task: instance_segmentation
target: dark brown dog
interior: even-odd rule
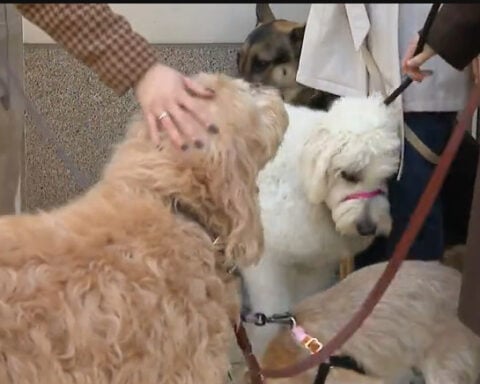
[[[276,19],[268,3],[266,4],[256,4],[256,15],[257,21],[255,29],[248,35],[237,56],[237,64],[240,75],[248,81],[261,83],[276,87],[280,90],[285,101],[295,105],[301,105],[316,109],[327,109],[330,103],[338,96],[323,92],[307,87],[296,82],[296,77],[304,36],[305,24],[298,23],[282,19]],[[455,160],[448,175],[441,193],[443,204],[445,244],[446,248],[465,243],[467,234],[473,190],[479,153],[479,146],[471,134],[466,134]]]
[[[303,105],[318,109],[326,109],[336,96],[323,92],[302,85],[296,82],[296,78],[305,29],[305,24],[275,18],[268,4],[256,4],[257,23],[255,28],[248,36],[237,56],[237,65],[240,75],[249,82],[260,83],[276,87],[280,90],[285,101],[295,105]]]

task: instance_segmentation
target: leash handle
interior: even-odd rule
[[[413,56],[415,56],[422,52],[426,43],[426,38],[430,30],[436,15],[442,3],[434,3],[431,8],[429,12],[426,20],[424,26],[420,32],[419,39]],[[398,87],[384,100],[385,105],[390,105],[413,81],[410,77],[406,77]]]

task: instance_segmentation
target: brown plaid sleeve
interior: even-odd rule
[[[98,74],[102,82],[114,90],[117,94],[122,95],[137,83],[148,68],[157,61],[155,49],[140,35],[133,31],[127,20],[122,16],[114,13],[107,4],[40,4],[16,4],[17,8],[24,17],[42,29],[76,58],[85,64]]]

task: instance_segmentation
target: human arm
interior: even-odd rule
[[[204,100],[195,96],[211,97],[212,93],[184,75],[169,67],[158,62],[155,49],[140,35],[133,30],[127,20],[122,16],[114,13],[107,4],[90,3],[86,4],[36,4],[16,4],[17,9],[23,16],[46,32],[68,52],[95,72],[103,83],[112,89],[120,96],[133,89],[148,122],[152,139],[157,146],[160,140],[158,131],[159,125],[158,117],[167,111],[168,116],[161,121],[161,127],[165,129],[174,143],[179,147],[185,146],[187,141],[205,140],[204,130],[210,123],[210,117],[205,115]]]
[[[402,61],[402,70],[415,80],[421,81],[427,74],[420,70],[420,66],[431,57],[437,54],[452,66],[459,70],[463,70],[478,54],[480,50],[480,4],[475,3],[467,4],[445,4],[441,7],[434,20],[426,39],[426,44],[424,50],[419,54],[412,58],[417,40],[418,42],[418,34],[413,40]]]

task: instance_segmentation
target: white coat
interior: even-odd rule
[[[390,94],[401,82],[400,60],[404,53],[399,51],[399,28],[400,6],[406,7],[406,4],[364,4],[325,3],[311,5],[307,23],[297,77],[298,82],[307,86],[342,96],[365,96],[375,91]],[[409,110],[420,111],[459,111],[463,109],[467,99],[471,78],[469,71],[459,72],[452,68],[439,57],[435,57],[428,62],[428,68],[433,70],[435,75],[419,84],[413,83],[402,96],[397,98],[393,105],[397,108],[403,140],[403,115],[405,102],[410,105]],[[409,18],[403,18],[402,23],[413,23],[409,27],[415,32],[423,26],[429,6],[423,6],[424,15],[411,9],[407,11]]]
[[[406,39],[399,31],[411,30],[416,31],[422,27],[430,6],[426,4],[360,4],[327,3],[323,4],[311,4],[297,77],[297,81],[308,86],[343,96],[363,96],[375,91],[380,91],[381,86],[373,79],[361,49],[370,53],[377,67],[386,92],[389,93],[401,83],[400,59],[405,52],[399,52],[400,38]],[[424,66],[434,71],[434,75],[420,84],[414,83],[404,92],[408,99],[407,111],[459,111],[464,108],[471,83],[470,69],[461,72],[456,70],[443,61],[440,57],[435,57]],[[405,97],[399,97],[396,104],[401,107]],[[416,109],[411,101],[420,106]],[[404,10],[403,15],[400,8]]]

